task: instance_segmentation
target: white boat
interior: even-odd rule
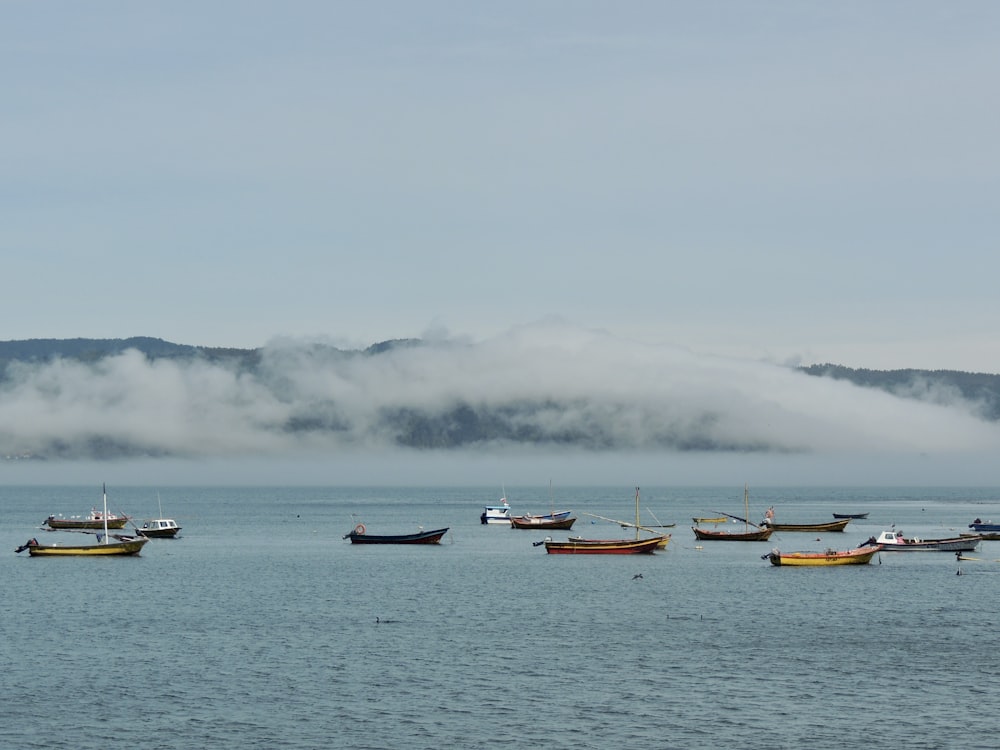
[[[498,505],[486,505],[480,517],[482,524],[499,524],[510,525],[510,508],[505,497],[501,497]]]
[[[144,536],[152,538],[173,538],[181,529],[173,519],[152,519],[142,523],[141,527],[136,527],[137,532]]]
[[[878,538],[872,537],[860,546],[868,546],[881,545],[884,552],[938,551],[951,552],[974,551],[982,539],[980,535],[970,535],[946,538],[926,539],[915,537],[906,538],[902,531],[882,531]]]

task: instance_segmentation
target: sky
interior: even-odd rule
[[[0,173],[0,241],[6,284],[0,299],[0,339],[153,336],[184,344],[254,348],[281,337],[322,338],[350,346],[439,334],[483,340],[552,317],[642,343],[684,347],[698,353],[790,363],[1000,372],[998,272],[1000,133],[1000,6],[993,2],[587,2],[362,2],[218,0],[210,2],[8,2],[0,3]]]
[[[254,477],[256,455],[282,456],[301,479],[364,481],[382,477],[390,442],[366,428],[388,392],[403,405],[440,404],[457,393],[492,404],[509,397],[579,394],[607,412],[568,415],[635,438],[625,454],[554,456],[504,469],[505,458],[480,453],[461,462],[462,477],[514,483],[513,474],[548,482],[559,457],[568,483],[604,479],[760,479],[1000,481],[986,465],[998,446],[995,429],[949,395],[922,405],[790,375],[787,365],[830,363],[873,369],[920,368],[999,373],[1000,101],[1000,4],[990,1],[783,2],[398,1],[25,2],[0,1],[0,251],[3,258],[0,339],[151,336],[182,344],[289,352],[318,341],[349,349],[400,337],[433,342],[434,362],[384,359],[361,380],[302,361],[289,394],[218,371],[168,371],[123,355],[97,373],[62,366],[23,373],[0,401],[0,432],[16,450],[59,434],[84,437],[96,420],[113,436],[198,447],[183,476],[198,477],[198,460],[232,463],[231,476]],[[797,456],[778,472],[747,453],[709,464],[644,449],[642,413],[682,423],[715,412],[724,438],[763,442],[774,455]],[[369,401],[354,417],[353,437],[377,451],[356,455],[340,446],[336,462],[282,442],[269,427],[312,399],[344,399],[331,383]],[[453,459],[393,455],[398,477],[460,478]]]

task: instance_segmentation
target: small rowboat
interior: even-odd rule
[[[605,544],[623,541],[624,540],[604,539],[589,539],[578,537],[569,537],[567,541],[577,544]],[[650,537],[660,540],[655,549],[665,549],[668,545],[671,539],[671,535],[668,534],[657,537]]]
[[[612,540],[554,541],[547,538],[544,543],[547,553],[552,554],[624,554],[653,553],[662,540],[658,536],[649,539],[633,540]]]
[[[362,524],[358,524],[351,532],[342,538],[349,539],[352,544],[438,544],[449,529],[445,528],[429,531],[420,531],[416,533],[396,535],[370,535],[366,533],[366,527]]]
[[[773,529],[768,527],[750,529],[743,531],[720,531],[704,529],[697,527],[691,527],[698,540],[739,541],[767,541],[773,532]]]
[[[718,517],[693,517],[692,519],[695,524],[721,524],[725,523],[729,520],[727,516],[720,516]]]
[[[570,529],[576,520],[576,518],[569,515],[571,511],[566,511],[555,515],[537,516],[528,515],[518,516],[510,516],[510,526],[515,529],[540,529],[563,530]]]
[[[851,519],[847,518],[830,522],[799,524],[777,523],[768,520],[765,525],[777,531],[810,532],[842,532]]]
[[[826,566],[849,565],[864,565],[869,563],[874,555],[881,550],[881,544],[873,547],[863,547],[841,551],[830,549],[820,552],[811,552],[803,551],[783,553],[778,549],[774,549],[764,557],[770,560],[771,564],[775,566]]]
[[[842,514],[834,513],[832,514],[835,519],[866,519],[870,513],[864,512],[866,513],[846,514]]]

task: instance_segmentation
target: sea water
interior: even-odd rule
[[[3,591],[0,747],[7,748],[570,748],[832,748],[854,743],[913,748],[996,748],[1000,698],[997,593],[1000,586],[1000,542],[986,541],[967,563],[948,553],[881,553],[868,567],[776,568],[760,557],[770,550],[848,548],[891,526],[924,538],[956,535],[976,517],[1000,519],[999,488],[751,488],[751,520],[773,504],[779,521],[826,522],[833,512],[870,512],[838,534],[776,533],[764,543],[698,542],[690,529],[692,515],[743,514],[743,488],[643,488],[640,497],[644,523],[676,523],[668,550],[649,556],[551,556],[535,544],[548,534],[478,523],[482,507],[498,500],[499,488],[108,488],[110,508],[138,517],[174,517],[183,528],[177,540],[151,540],[136,558],[32,558],[13,549],[33,536],[46,543],[70,534],[38,529],[49,513],[82,514],[101,502],[99,487],[0,487]],[[572,532],[597,537],[628,536],[633,532],[586,514],[633,519],[635,488],[506,488],[514,513],[572,509],[578,520]],[[361,521],[371,533],[402,533],[448,526],[441,546],[353,546],[342,536]]]

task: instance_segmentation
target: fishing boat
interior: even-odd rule
[[[136,527],[136,531],[144,536],[152,538],[174,538],[181,529],[174,519],[162,518],[162,506],[158,493],[158,505],[160,518],[147,520],[143,523],[141,527]]]
[[[795,524],[785,523],[777,523],[769,519],[764,519],[762,526],[771,528],[777,531],[802,532],[843,532],[845,527],[850,523],[850,517],[829,522]]]
[[[773,566],[825,566],[848,565],[861,565],[868,564],[874,555],[880,551],[881,545],[876,545],[871,547],[866,546],[842,551],[828,549],[822,552],[800,551],[783,553],[779,549],[774,549],[762,557],[769,559]]]
[[[173,519],[151,519],[142,523],[141,527],[136,527],[136,531],[142,535],[151,538],[173,538],[181,529]]]
[[[577,519],[571,515],[571,511],[562,511],[541,515],[532,515],[510,516],[510,524],[513,529],[540,529],[563,530],[570,529]]]
[[[19,553],[27,549],[30,556],[109,556],[132,555],[138,554],[149,539],[145,537],[134,537],[122,535],[109,535],[108,529],[113,528],[108,522],[106,487],[104,493],[104,510],[103,517],[105,525],[102,533],[96,534],[96,543],[80,544],[67,544],[63,543],[41,544],[34,537],[14,550]],[[81,533],[92,533],[88,530],[81,530]]]
[[[967,535],[955,537],[930,539],[923,539],[916,537],[905,538],[903,532],[887,530],[882,532],[878,538],[871,537],[859,546],[870,546],[877,545],[887,552],[902,552],[935,551],[951,552],[974,551],[982,540],[981,535]]]
[[[858,520],[867,518],[870,513],[866,512],[864,513],[847,514],[843,514],[833,513],[832,516],[836,519],[853,519]]]
[[[615,523],[624,528],[635,528],[635,541],[640,541],[640,530],[646,531],[653,534],[652,538],[660,540],[655,549],[665,549],[671,538],[671,534],[662,534],[653,530],[653,528],[640,524],[639,500],[640,496],[640,488],[637,487],[635,501],[635,523],[623,521],[594,514],[585,513],[590,516]],[[631,541],[633,540],[610,539],[592,539],[580,537],[570,537],[567,541],[577,544],[588,544],[607,545],[623,541]],[[664,528],[662,524],[657,528]]]
[[[980,536],[985,540],[1000,540],[1000,524],[989,522],[983,522],[978,518],[969,525],[969,528],[974,530],[975,534]]]
[[[731,541],[766,541],[774,531],[771,527],[761,527],[749,521],[748,487],[746,484],[744,489],[745,517],[740,517],[728,514],[719,514],[744,523],[744,528],[743,532],[737,531],[703,529],[695,525],[692,529],[697,539],[702,540]]]
[[[88,516],[80,517],[72,517],[66,518],[62,516],[49,515],[43,523],[52,529],[65,530],[77,530],[122,529],[130,519],[127,515],[103,512],[93,508]]]
[[[654,553],[661,539],[655,538],[635,540],[611,540],[555,541],[547,538],[544,543],[547,553],[552,554],[623,554]]]
[[[482,524],[500,524],[509,525],[511,517],[511,509],[504,494],[497,505],[486,505],[480,517]]]
[[[364,524],[357,524],[354,529],[342,538],[350,540],[352,544],[438,544],[449,529],[447,527],[430,531],[421,530],[415,533],[394,535],[368,535]]]
[[[714,524],[716,525],[728,522],[729,518],[726,516],[718,516],[716,517],[693,517],[692,519],[695,524]]]

